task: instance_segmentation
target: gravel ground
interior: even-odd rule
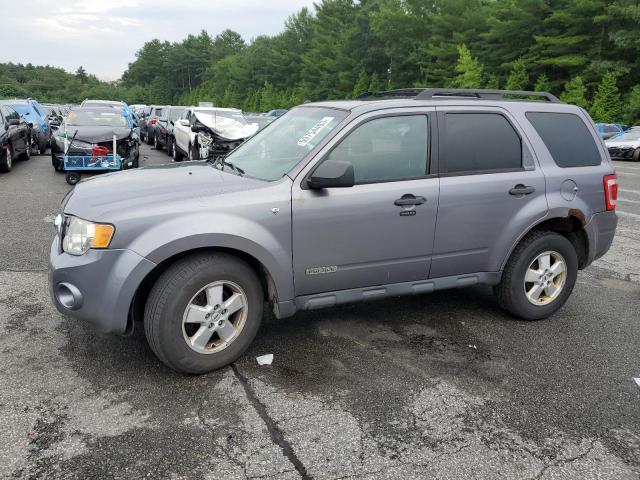
[[[514,320],[498,309],[488,288],[483,287],[306,312],[281,321],[267,315],[261,331],[246,355],[232,366],[201,377],[181,376],[165,368],[153,355],[140,331],[127,338],[103,336],[84,324],[61,316],[52,306],[47,293],[47,254],[60,201],[69,188],[62,175],[54,173],[48,155],[15,164],[14,171],[0,178],[0,478],[158,478],[247,479],[252,478],[533,479],[626,479],[640,476],[640,390],[633,380],[640,372],[640,164],[617,163],[621,187],[619,204],[620,224],[614,246],[606,256],[580,274],[575,291],[565,307],[549,321],[528,323]],[[142,164],[167,163],[167,155],[144,146]],[[254,357],[269,352],[275,356],[272,366],[258,366]]]

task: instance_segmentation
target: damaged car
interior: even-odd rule
[[[64,171],[64,156],[92,156],[113,154],[114,146],[117,153],[122,159],[122,169],[129,168],[137,168],[139,161],[139,138],[134,128],[127,117],[125,112],[109,107],[94,107],[90,108],[79,108],[71,111],[61,126],[52,137],[51,146],[52,165],[56,171]]]
[[[640,161],[640,127],[634,127],[618,135],[604,142],[606,143],[611,159],[616,160],[628,160],[637,162]]]
[[[185,156],[190,160],[205,160],[227,155],[247,139],[255,134],[259,129],[258,125],[248,123],[242,112],[238,109],[207,107],[193,107],[186,110],[174,126],[173,134],[172,155],[174,161],[181,161]]]

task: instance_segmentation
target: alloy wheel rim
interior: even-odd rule
[[[567,265],[563,256],[559,253],[555,251],[546,251],[536,256],[530,264],[525,272],[524,283],[524,289],[525,295],[528,301],[536,306],[547,305],[554,301],[564,289],[566,283],[567,273]]]
[[[184,340],[191,349],[201,354],[213,354],[225,349],[236,340],[246,324],[248,309],[247,297],[243,289],[235,283],[227,280],[221,280],[209,284],[200,289],[190,300],[184,312],[182,322],[182,329]]]

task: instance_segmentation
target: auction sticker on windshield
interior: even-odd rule
[[[323,129],[330,123],[334,120],[335,117],[324,117],[319,121],[304,135],[297,141],[297,146],[305,146]]]

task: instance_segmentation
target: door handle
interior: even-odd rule
[[[412,194],[404,194],[401,198],[394,201],[395,206],[411,206],[420,205],[426,202],[428,200],[422,196],[417,196],[417,197]]]
[[[535,192],[535,187],[531,186],[526,186],[522,184],[519,184],[509,190],[509,194],[515,196],[522,197],[520,196],[528,195],[534,192]]]

